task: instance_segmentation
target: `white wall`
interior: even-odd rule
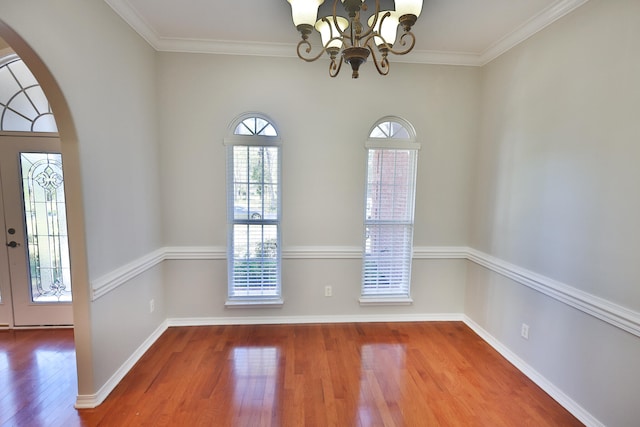
[[[413,306],[399,308],[359,307],[359,293],[363,226],[366,153],[363,145],[373,124],[386,115],[397,115],[414,124],[422,148],[419,154],[415,236],[415,246],[464,246],[468,234],[470,173],[478,110],[478,70],[474,68],[393,64],[390,76],[380,77],[371,63],[362,67],[360,80],[352,80],[348,71],[332,80],[327,73],[328,62],[308,64],[297,59],[160,53],[158,83],[162,149],[162,176],[165,246],[174,247],[217,248],[223,255],[226,241],[225,137],[234,118],[251,110],[267,114],[275,123],[283,140],[282,229],[284,258],[283,275],[283,309],[225,310],[226,264],[220,260],[172,260],[165,264],[168,317],[319,316],[351,315],[461,313],[466,266],[464,260],[416,260],[413,272]],[[335,250],[356,254],[343,259],[333,259]],[[313,259],[303,259],[295,254],[301,250],[314,252]],[[329,299],[323,296],[326,284],[334,286],[334,296]]]
[[[640,2],[633,0],[591,1],[482,69],[482,113],[470,246],[571,288],[603,299],[640,319],[640,264],[637,259],[640,248],[640,192],[636,189],[640,176],[640,120]],[[466,314],[607,426],[636,426],[640,416],[636,398],[640,393],[640,339],[566,305],[480,267],[471,266],[467,285]],[[531,326],[529,342],[519,338],[520,326],[524,322]]]
[[[30,67],[40,58],[49,70],[34,70],[38,78],[52,76],[55,82],[40,81],[51,101],[61,132],[66,178],[71,180],[67,188],[72,204],[70,218],[85,224],[70,223],[72,259],[72,269],[86,273],[73,276],[75,315],[79,373],[79,394],[94,394],[163,320],[147,312],[150,295],[162,299],[162,279],[151,272],[116,290],[109,297],[91,302],[88,279],[92,283],[128,263],[158,248],[161,241],[159,167],[158,161],[155,71],[155,52],[120,19],[104,2],[75,0],[19,2],[0,0],[1,20],[19,36],[6,38]],[[86,265],[84,256],[73,257],[74,250],[84,252],[86,242]],[[49,95],[59,89],[65,99]],[[148,291],[143,294],[132,289],[141,286]]]

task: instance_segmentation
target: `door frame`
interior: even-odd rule
[[[16,228],[19,232],[14,239],[20,241],[20,248],[8,249],[5,245],[9,277],[9,298],[3,298],[1,313],[5,319],[0,320],[0,324],[6,324],[7,312],[11,312],[10,324],[14,327],[40,327],[44,326],[61,327],[68,327],[73,324],[72,302],[50,303],[35,303],[31,301],[29,288],[31,285],[29,256],[27,252],[25,213],[24,201],[22,194],[22,180],[18,157],[20,153],[61,153],[61,142],[58,133],[12,132],[0,132],[0,150],[4,155],[6,143],[6,149],[12,156],[8,170],[10,171],[15,167],[19,168],[7,176],[5,169],[3,177],[16,180],[2,183],[3,190],[8,190],[2,196],[3,205],[2,209],[4,230],[7,243],[12,237],[6,233],[9,226]],[[19,271],[12,269],[12,262],[19,261]],[[23,252],[18,254],[13,251]],[[13,206],[14,202],[18,207]]]
[[[8,247],[3,244],[0,247],[0,261],[2,264],[0,267],[0,329],[10,328],[14,326],[13,317],[13,299],[11,291],[11,280],[9,266],[9,258]],[[4,216],[4,206],[0,210],[0,223],[6,232],[6,224]],[[0,185],[0,201],[4,201],[2,185]]]

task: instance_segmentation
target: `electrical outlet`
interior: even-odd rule
[[[529,336],[529,325],[528,325],[524,323],[521,326],[521,336],[526,340],[528,340]]]
[[[325,286],[325,297],[331,297],[332,295],[332,286]]]
[[[151,299],[149,302],[149,312],[152,313],[154,312],[155,308],[155,303],[154,299]]]

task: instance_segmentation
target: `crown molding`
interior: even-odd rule
[[[166,52],[198,53],[251,56],[282,57],[292,58],[296,57],[296,44],[292,43],[246,42],[223,40],[215,40],[160,37],[148,22],[136,12],[127,0],[104,0],[113,10],[151,46],[157,51]],[[410,55],[394,57],[394,62],[439,65],[472,66],[479,67],[488,63],[554,22],[587,2],[589,0],[561,0],[532,18],[519,28],[503,37],[482,53],[447,52],[423,50],[414,50]]]
[[[197,53],[230,55],[297,58],[296,50],[298,45],[291,43],[242,42],[238,41],[171,38],[157,38],[152,46],[158,51],[180,53]],[[392,57],[395,63],[407,63],[441,65],[476,66],[482,65],[480,56],[473,53],[446,52],[419,50],[415,50],[409,55]]]
[[[508,34],[496,42],[478,57],[480,66],[485,65],[542,30],[554,22],[563,17],[584,4],[590,0],[563,0],[552,5],[537,15],[533,17],[514,31]]]
[[[296,45],[287,43],[251,42],[246,42],[226,40],[193,39],[179,38],[159,38],[154,47],[159,51],[166,52],[189,53],[199,53],[229,55],[254,56],[277,57],[296,57]]]
[[[160,37],[146,20],[136,12],[134,8],[130,4],[128,0],[104,0],[122,19],[150,45],[156,50],[160,50],[157,48]]]

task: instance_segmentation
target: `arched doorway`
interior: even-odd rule
[[[0,252],[0,262],[7,267],[0,282],[0,325],[17,327],[24,326],[57,326],[73,324],[71,280],[62,159],[58,130],[48,101],[41,87],[25,63],[7,46],[0,50],[0,221],[5,227],[6,243]]]
[[[6,43],[3,48],[11,47],[26,63],[45,92],[55,114],[61,148],[64,159],[65,189],[71,271],[73,283],[73,323],[78,385],[78,397],[95,393],[91,329],[90,302],[85,235],[84,208],[82,198],[81,175],[78,142],[75,126],[69,107],[62,91],[52,74],[34,50],[27,44],[23,38],[4,22],[0,19],[0,36]]]

